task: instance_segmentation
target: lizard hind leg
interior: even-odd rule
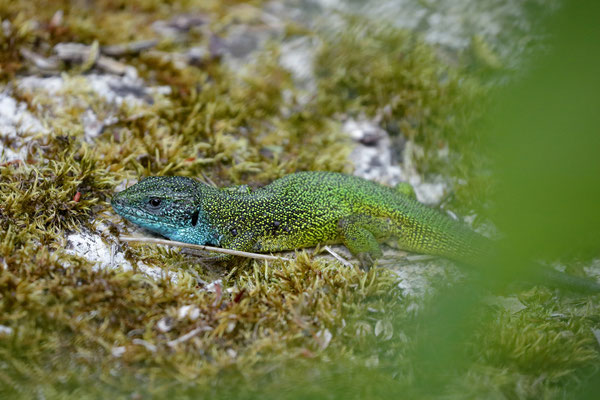
[[[375,260],[383,254],[379,245],[378,241],[389,236],[391,232],[390,227],[391,224],[387,218],[380,218],[364,215],[352,215],[354,216],[345,217],[339,220],[338,225],[339,234],[342,242],[359,261],[363,269],[367,270],[374,264]]]

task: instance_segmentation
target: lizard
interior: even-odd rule
[[[219,246],[228,249],[263,253],[290,250],[324,244],[342,243],[359,261],[362,267],[369,269],[382,254],[379,243],[392,237],[397,239],[400,248],[407,251],[443,257],[472,266],[484,265],[495,253],[494,241],[474,231],[465,224],[419,202],[412,187],[405,183],[390,187],[355,176],[332,172],[297,172],[278,179],[266,186],[252,191],[247,188],[217,188],[187,177],[173,176],[151,176],[114,195],[111,201],[112,208],[121,216],[135,224],[173,240],[194,244]],[[556,284],[587,291],[600,292],[600,284],[546,268],[542,273],[545,279]]]

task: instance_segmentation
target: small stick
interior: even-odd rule
[[[336,259],[339,261],[345,266],[349,268],[353,268],[353,265],[338,254],[332,250],[329,246],[324,246],[323,249],[327,251],[330,254]]]
[[[203,326],[196,328],[186,334],[185,334],[178,338],[167,342],[167,345],[171,347],[175,347],[175,346],[188,340],[197,335],[201,332],[206,331],[211,331],[212,329],[211,327],[207,326]]]
[[[205,182],[214,187],[218,187],[215,182],[211,180],[208,176],[203,173],[205,172],[201,172],[202,177],[204,178]]]
[[[440,258],[432,255],[428,255],[412,254],[413,255],[408,255],[404,257],[405,260],[410,262],[414,262],[427,261]]]
[[[160,244],[170,246],[189,248],[210,251],[231,255],[244,257],[257,259],[291,261],[289,258],[279,257],[270,255],[253,253],[209,246],[199,245],[181,242],[155,238],[140,238],[128,236],[121,236],[120,240],[124,242],[136,242]]]
[[[140,41],[125,43],[114,45],[104,46],[101,48],[101,52],[109,56],[113,57],[117,57],[125,55],[133,55],[152,48],[158,44],[158,40],[140,40]]]

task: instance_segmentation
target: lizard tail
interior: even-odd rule
[[[494,246],[491,240],[473,231],[466,225],[420,203],[415,200],[409,207],[417,212],[409,213],[402,209],[395,210],[396,234],[400,247],[406,250],[426,254],[439,256],[471,265],[476,265],[489,259],[494,254]]]
[[[420,253],[440,256],[478,268],[495,268],[502,259],[502,263],[511,257],[503,257],[511,252],[504,251],[500,243],[476,233],[463,223],[449,218],[436,210],[423,206],[416,218],[406,218],[407,214],[400,211],[397,219],[398,223],[397,232],[399,244],[403,249]],[[600,293],[600,284],[592,280],[570,275],[536,263],[529,271],[528,278],[535,283],[586,293]]]
[[[535,276],[540,277],[542,282],[555,287],[580,292],[593,294],[594,293],[600,293],[600,284],[590,279],[587,279],[571,275],[549,268],[539,265],[535,265]]]

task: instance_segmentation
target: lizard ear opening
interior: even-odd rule
[[[199,214],[199,210],[195,210],[193,214],[192,215],[192,221],[191,219],[192,226],[196,226],[198,222]]]

